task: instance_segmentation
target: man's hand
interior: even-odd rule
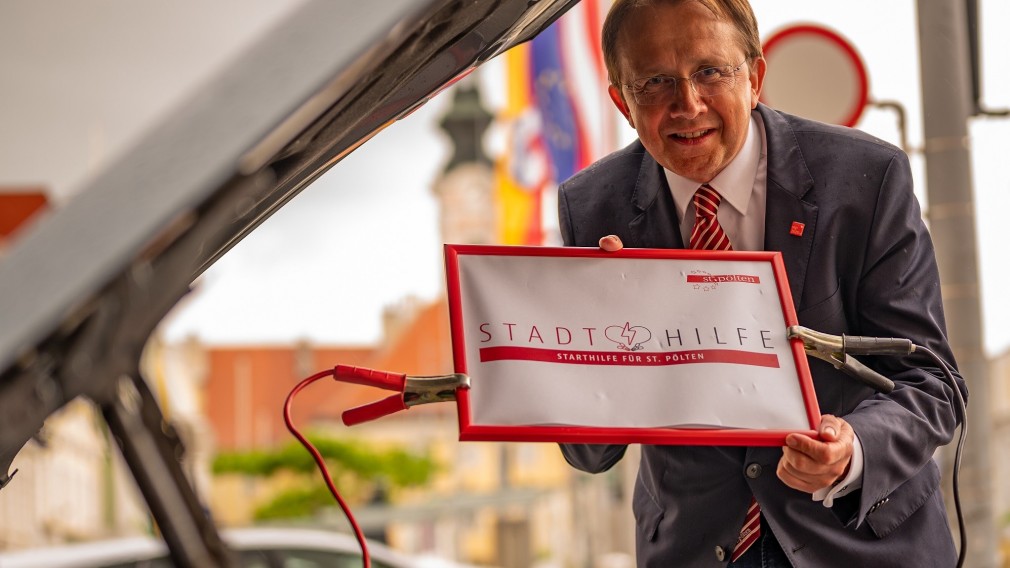
[[[852,457],[854,433],[850,425],[842,419],[831,415],[822,415],[818,431],[823,441],[805,435],[793,433],[787,436],[783,454],[777,469],[777,476],[789,487],[812,494],[819,489],[831,486],[846,475]]]
[[[620,238],[615,235],[608,235],[603,237],[599,241],[599,245],[602,250],[609,252],[615,252],[620,250],[623,248],[623,244]]]

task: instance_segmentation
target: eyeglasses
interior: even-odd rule
[[[746,59],[739,64],[704,68],[684,78],[660,75],[638,79],[630,84],[622,84],[628,88],[637,104],[645,105],[669,104],[676,96],[678,81],[687,80],[697,95],[703,97],[708,97],[717,95],[732,89],[736,83],[737,75],[747,61]]]

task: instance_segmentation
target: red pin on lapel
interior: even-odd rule
[[[793,221],[791,225],[789,232],[792,235],[798,237],[802,236],[805,228],[805,224],[803,223]]]

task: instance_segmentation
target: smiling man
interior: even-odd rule
[[[766,70],[754,15],[746,0],[616,0],[603,27],[603,51],[609,74],[611,99],[638,135],[638,142],[597,162],[561,185],[559,192],[560,225],[566,246],[589,246],[781,251],[800,324],[826,333],[908,338],[954,363],[947,343],[934,250],[915,199],[907,157],[899,149],[858,131],[809,121],[773,110],[758,102]],[[920,366],[912,360],[879,358],[871,365],[897,385],[891,394],[878,394],[819,360],[810,363],[822,415],[817,439],[792,433],[783,448],[644,446],[635,492],[638,565],[644,567],[716,566],[753,567],[954,566],[956,558],[932,454],[951,439],[957,425],[953,390],[944,383],[940,369]],[[625,455],[622,445],[561,445],[566,460],[589,473],[607,470]]]

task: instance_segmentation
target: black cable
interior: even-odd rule
[[[952,479],[952,492],[958,525],[960,542],[960,548],[957,567],[961,568],[965,561],[967,550],[967,538],[959,492],[959,472],[962,455],[963,446],[966,438],[967,426],[966,404],[954,377],[952,368],[945,361],[932,351],[916,344],[913,351],[927,354],[938,366],[946,378],[954,392],[957,400],[961,421],[960,432],[955,452]]]

